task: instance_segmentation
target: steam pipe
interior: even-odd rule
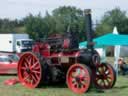
[[[92,30],[92,26],[91,15],[91,9],[86,9],[84,12],[85,16],[86,26],[86,30],[87,44],[87,48],[93,50],[94,49],[93,46],[94,45],[93,40],[93,34],[94,34]]]

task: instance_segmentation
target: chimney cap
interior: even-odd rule
[[[91,9],[86,9],[84,10],[85,14],[91,14]]]

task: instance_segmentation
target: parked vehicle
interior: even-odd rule
[[[29,35],[27,34],[15,34],[9,33],[7,34],[0,34],[0,45],[3,45],[0,47],[0,51],[5,52],[15,52],[19,53],[27,51],[32,50],[32,44],[33,40],[29,38]]]
[[[0,74],[17,74],[17,66],[19,58],[19,56],[17,54],[13,53],[0,53]]]

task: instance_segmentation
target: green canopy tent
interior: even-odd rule
[[[95,43],[94,47],[98,48],[106,46],[110,46],[121,45],[128,45],[128,35],[121,35],[109,33],[109,34],[104,35],[100,37],[94,39],[93,42]],[[79,44],[79,48],[85,48],[87,44],[87,43],[85,40],[84,42],[80,42]]]

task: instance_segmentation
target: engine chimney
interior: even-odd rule
[[[87,9],[84,11],[86,24],[86,29],[87,43],[87,48],[93,50],[93,44],[94,46],[93,39],[93,34],[92,27],[91,14],[91,9]]]

